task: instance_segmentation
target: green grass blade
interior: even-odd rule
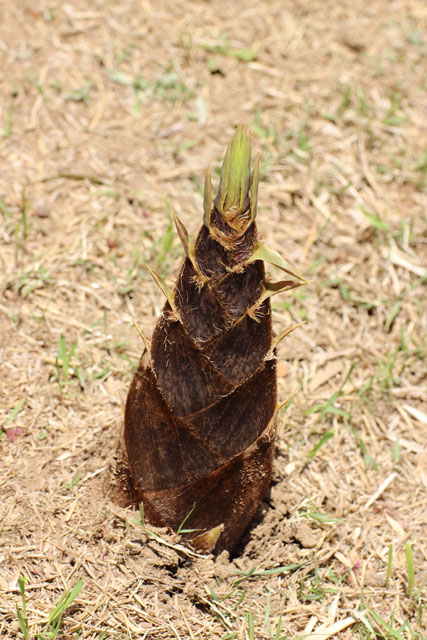
[[[177,533],[179,535],[184,532],[183,528],[186,522],[193,512],[195,508],[196,504],[194,503],[190,511],[189,512],[184,518],[178,528]],[[185,530],[185,532],[189,532],[189,530]],[[190,530],[193,531],[195,530]]]
[[[25,577],[20,577],[18,580],[18,584],[21,595],[23,607],[23,614],[26,619],[27,616],[26,607],[25,586],[28,582],[27,578]]]
[[[243,581],[249,578],[254,575],[257,569],[254,565],[249,571],[245,572],[238,572],[244,575],[242,575],[242,576],[234,581],[233,580],[232,587],[234,588],[241,584]]]
[[[255,640],[254,623],[254,619],[252,609],[250,608],[248,613],[246,616],[248,627],[249,636],[250,640]]]
[[[282,618],[283,612],[281,612],[279,616],[278,622],[276,628],[274,640],[280,640],[281,631],[282,623]]]
[[[235,605],[234,608],[235,609],[239,607],[245,599],[247,594],[247,589],[243,589],[240,596]],[[234,593],[234,590],[233,591]]]
[[[395,630],[378,614],[374,611],[370,609],[369,614],[375,622],[377,627],[380,629],[381,637],[390,638],[388,639],[404,640],[404,638],[399,632]],[[387,635],[383,635],[382,628],[387,632]]]
[[[144,506],[142,502],[139,504],[139,508],[140,520],[135,519],[137,518],[132,518],[130,521],[134,524],[138,525],[145,529],[145,519]]]
[[[310,460],[315,456],[322,446],[324,446],[334,435],[334,430],[329,430],[321,437],[319,441],[316,445],[309,453],[306,459],[306,463]]]
[[[271,598],[271,594],[268,594],[266,608],[264,618],[264,631],[270,633],[270,618]]]
[[[387,588],[391,575],[392,568],[393,552],[393,544],[390,544],[388,550],[387,570],[386,574],[385,585]]]
[[[7,117],[6,126],[4,130],[4,133],[6,137],[10,137],[12,135],[13,127],[13,108],[12,104],[10,104],[7,113]]]
[[[414,569],[413,556],[413,552],[410,543],[406,543],[405,548],[406,562],[407,566],[408,580],[408,592],[410,599],[412,596],[414,585],[415,574]]]
[[[25,585],[28,582],[25,576],[18,579],[18,586],[21,594],[22,604],[23,609],[22,614],[17,604],[16,606],[17,615],[20,628],[23,635],[24,640],[29,640],[29,635],[27,614],[26,603],[25,589]]]
[[[268,576],[277,575],[293,571],[304,566],[307,563],[290,563],[290,564],[269,569],[265,570],[259,570],[258,571],[256,567],[252,567],[249,571],[245,572],[242,571],[236,572],[242,576],[235,580],[232,584],[233,588],[237,586],[246,580],[252,577],[261,577]]]
[[[15,419],[22,407],[25,401],[25,397],[20,399],[12,410],[6,421],[6,424],[10,424]]]
[[[56,606],[51,612],[48,619],[48,626],[55,627],[58,629],[65,611],[73,602],[80,592],[83,586],[83,582],[82,578],[79,578],[76,584],[71,590],[67,590],[60,599]]]
[[[383,231],[389,231],[389,227],[388,226],[380,217],[373,214],[369,212],[363,207],[360,206],[359,208],[361,211],[369,221],[372,227],[373,227],[378,230]]]
[[[17,615],[18,619],[19,626],[23,636],[24,640],[30,640],[27,621],[27,618],[22,615],[20,610],[18,606],[16,606]]]

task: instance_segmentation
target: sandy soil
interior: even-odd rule
[[[0,634],[1,638],[63,638],[262,639],[392,638],[421,640],[427,635],[427,426],[425,362],[426,310],[426,6],[421,0],[365,1],[173,2],[24,0],[0,5]],[[215,178],[226,143],[240,121],[252,127],[254,149],[263,155],[258,219],[265,241],[289,258],[311,282],[306,288],[273,299],[275,331],[305,319],[306,324],[279,345],[279,396],[292,399],[280,414],[273,486],[234,556],[199,556],[167,530],[152,529],[137,513],[118,504],[113,484],[115,459],[127,389],[143,346],[133,321],[149,336],[164,301],[144,266],[146,262],[173,283],[184,253],[170,223],[168,200],[194,235],[201,223],[203,175],[208,164]],[[55,614],[54,607],[64,593],[70,597]]]

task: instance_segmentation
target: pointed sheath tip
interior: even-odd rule
[[[215,205],[220,212],[227,220],[227,213],[235,214],[239,212],[243,212],[247,209],[250,202],[251,176],[251,170],[250,166],[251,158],[251,138],[250,131],[242,125],[239,125],[233,137],[228,144],[226,152],[221,170],[219,190],[215,200]]]
[[[148,270],[154,281],[163,293],[168,301],[172,309],[175,310],[174,295],[173,291],[170,289],[164,279],[158,274],[146,263],[145,263],[144,267]]]
[[[224,530],[224,524],[221,524],[199,535],[191,540],[191,543],[193,547],[200,551],[209,553],[213,552],[219,539],[221,535]]]
[[[204,222],[205,226],[210,227],[210,219],[212,208],[212,186],[209,168],[207,168],[205,176],[204,193],[204,200],[203,204],[204,212]]]

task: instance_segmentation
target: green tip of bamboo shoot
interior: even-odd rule
[[[228,145],[221,170],[219,190],[215,200],[215,204],[218,210],[224,217],[226,221],[231,220],[248,209],[250,202],[250,193],[251,171],[250,165],[251,159],[251,141],[250,132],[240,124]]]

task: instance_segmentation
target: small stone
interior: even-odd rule
[[[52,207],[50,202],[42,200],[37,200],[34,204],[34,212],[37,217],[42,218],[46,218],[50,216],[51,211]]]

